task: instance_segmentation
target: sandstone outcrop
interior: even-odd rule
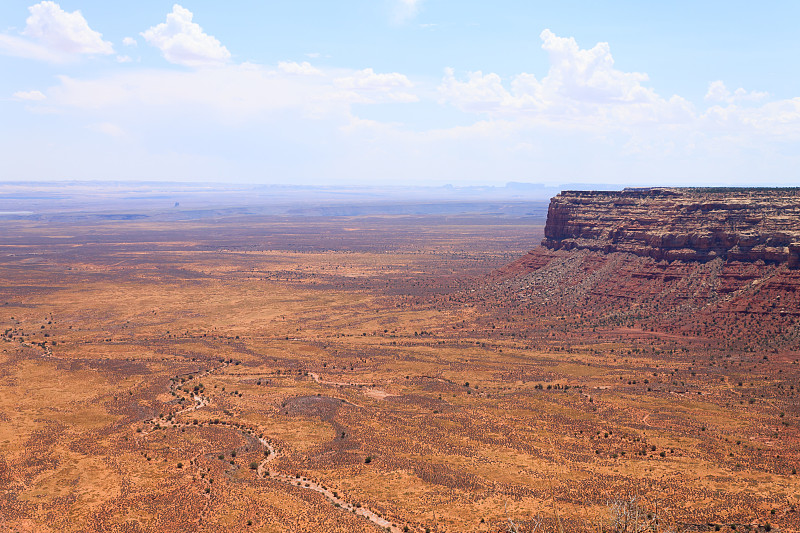
[[[638,327],[730,341],[738,339],[738,345],[751,349],[800,348],[800,189],[748,189],[652,188],[611,192],[567,191],[551,199],[543,244],[499,272],[500,292],[510,296],[521,310],[546,316],[582,317],[607,326]]]
[[[754,188],[750,189],[650,188],[609,192],[587,191],[566,191],[551,199],[543,245],[552,250],[584,249],[605,252],[625,252],[658,260],[706,261],[718,258],[728,261],[786,263],[792,267],[800,266],[800,188],[784,189]]]

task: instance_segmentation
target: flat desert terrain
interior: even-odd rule
[[[54,218],[4,220],[0,244],[0,532],[156,531],[350,532],[653,531],[800,531],[800,352],[791,344],[769,351],[659,329],[657,324],[613,324],[589,312],[554,313],[526,304],[498,272],[542,241],[544,218],[483,215],[467,216],[228,216],[189,221]],[[747,320],[735,332],[747,337]]]

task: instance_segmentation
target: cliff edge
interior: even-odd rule
[[[625,252],[658,260],[707,261],[718,258],[728,261],[786,263],[793,267],[800,266],[800,188],[784,189],[753,188],[749,189],[652,188],[648,189],[627,189],[617,192],[566,191],[553,198],[550,203],[543,246],[552,250],[582,249],[605,252]]]
[[[784,189],[754,188],[750,189],[652,188],[610,192],[566,191],[551,199],[543,244],[498,272],[492,294],[502,294],[517,312],[548,317],[576,317],[606,328],[638,328],[722,341],[724,346],[754,349],[800,349],[800,188]]]

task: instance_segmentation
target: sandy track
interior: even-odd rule
[[[401,533],[401,529],[370,509],[349,502],[346,498],[318,482],[285,474],[268,467],[279,455],[277,448],[265,437],[259,436],[256,440],[269,452],[266,458],[259,463],[256,472],[258,477],[264,479],[270,479],[322,494],[333,506],[344,511],[351,512],[366,519],[382,529],[397,533]],[[176,421],[178,415],[196,411],[208,405],[211,400],[198,394],[191,394],[194,404],[172,414],[170,419],[163,417],[155,417],[149,421],[153,427],[168,428],[178,428],[199,427],[208,425],[204,423],[196,424]],[[219,367],[203,372],[194,373],[193,379],[198,379],[225,368],[230,363],[224,363]],[[317,383],[328,385],[343,386],[348,384],[322,381],[316,373],[308,373]],[[253,436],[240,428],[220,422],[247,436]],[[173,381],[170,386],[170,390],[174,392],[178,387],[178,383]],[[149,435],[152,431],[142,432],[143,436]]]

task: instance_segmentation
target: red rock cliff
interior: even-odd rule
[[[690,188],[650,188],[609,192],[587,191],[566,191],[553,198],[550,203],[543,245],[552,250],[582,249],[603,252],[625,252],[658,260],[707,261],[718,258],[728,261],[786,263],[793,267],[800,266],[800,188],[769,189],[765,188],[726,188],[712,189]]]
[[[800,350],[800,189],[628,189],[616,192],[566,191],[551,200],[543,245],[497,272],[496,281],[481,298],[489,301],[501,294],[521,313],[590,322],[600,328],[633,328],[690,336],[727,349]]]

